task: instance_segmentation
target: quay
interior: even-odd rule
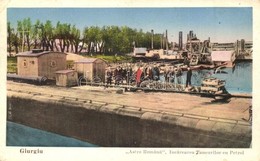
[[[8,121],[12,121],[36,128],[75,138],[105,147],[208,147],[231,148],[248,148],[251,142],[252,134],[251,124],[247,121],[249,118],[249,108],[252,103],[252,98],[248,97],[232,97],[226,102],[214,102],[209,98],[179,93],[168,93],[152,92],[146,93],[139,91],[134,93],[130,92],[116,93],[114,88],[95,87],[85,86],[69,88],[53,86],[39,86],[9,81],[7,81],[7,117]]]

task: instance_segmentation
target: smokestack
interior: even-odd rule
[[[163,35],[160,36],[160,40],[161,50],[163,48],[163,44],[162,43],[163,39]]]
[[[194,38],[193,37],[193,31],[191,29],[189,35],[190,35],[190,39]]]
[[[162,49],[164,49],[165,45],[165,43],[164,32],[162,35]]]
[[[154,35],[154,33],[153,28],[151,31],[152,35],[151,40],[151,48],[153,51],[154,46],[153,48]]]
[[[166,49],[168,52],[168,34],[166,29]]]
[[[182,50],[183,46],[182,33],[182,31],[180,31],[179,34],[179,50]]]
[[[243,39],[241,39],[241,43],[240,48],[241,46],[241,51],[244,51],[245,49],[245,40]]]

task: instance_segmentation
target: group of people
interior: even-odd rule
[[[142,67],[144,66],[139,66],[136,72],[136,83],[138,87],[142,81],[145,80],[151,80],[156,81],[160,80],[160,70],[159,65],[155,64],[151,64],[147,66]]]
[[[108,67],[106,73],[106,84],[111,85],[113,80],[114,80],[114,84],[117,85],[123,84],[124,80],[128,85],[131,83],[135,82],[138,87],[142,81],[147,80],[151,80],[156,81],[160,80],[160,68],[158,64],[149,64],[147,65],[143,65],[133,66],[127,65],[129,66],[123,66],[117,65],[116,68],[112,69],[112,67]],[[167,83],[174,83],[181,84],[182,80],[183,71],[182,70],[179,66],[177,66],[172,67],[165,67],[163,71],[163,75],[162,75]],[[192,71],[189,66],[187,69],[186,87],[190,86],[191,84]]]
[[[117,66],[115,70],[112,70],[109,66],[106,72],[106,83],[109,85],[113,84],[112,83],[113,78],[115,81],[115,85],[123,84],[123,82],[125,79],[128,84],[133,73],[133,71],[131,67],[129,66],[125,67]]]
[[[182,69],[179,67],[173,66],[175,67],[167,67],[164,69],[164,73],[163,74],[166,82],[169,83],[174,83],[177,79],[177,83],[179,84],[181,83]]]
[[[171,67],[165,68],[165,69],[163,74],[165,79],[165,82],[170,83],[172,83],[181,84],[182,80],[183,71],[182,70],[178,65],[178,67],[174,66],[175,67]],[[190,67],[187,67],[187,72],[186,83],[186,87],[190,86],[191,84],[192,71]]]
[[[137,66],[122,66],[118,65],[113,71],[112,67],[108,67],[106,73],[106,83],[109,85],[111,85],[113,80],[115,85],[123,84],[124,81],[128,84],[135,82],[138,86],[143,80],[153,80],[158,81],[159,79],[160,74],[160,70],[158,65],[149,65],[145,66],[141,65]]]

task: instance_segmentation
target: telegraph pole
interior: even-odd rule
[[[24,36],[25,32],[31,33],[29,32],[31,31],[25,31],[24,29],[24,25],[22,23],[22,31],[18,31],[21,32],[22,32],[22,52],[24,52]]]

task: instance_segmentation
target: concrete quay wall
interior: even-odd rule
[[[40,129],[75,138],[105,147],[207,147],[230,148],[248,148],[250,145],[252,132],[251,127],[248,123],[240,121],[211,118],[200,116],[177,113],[165,113],[153,110],[147,111],[139,108],[114,104],[109,104],[100,102],[96,102],[92,100],[84,100],[72,97],[68,98],[60,96],[45,95],[18,91],[7,91],[7,120],[23,124],[31,127]]]

